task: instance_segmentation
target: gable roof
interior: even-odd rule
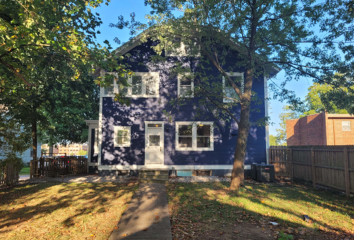
[[[128,52],[136,47],[141,44],[141,43],[140,39],[142,38],[144,33],[147,33],[152,32],[151,28],[149,28],[138,35],[131,39],[130,40],[114,50],[114,54],[118,55],[118,54],[122,55]],[[271,73],[269,74],[272,78],[274,76],[282,70],[281,68],[274,64],[272,64],[272,65],[269,72]],[[238,45],[235,41],[231,40],[232,41],[237,45]]]

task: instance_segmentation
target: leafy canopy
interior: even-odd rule
[[[99,86],[107,86],[112,84],[115,77],[109,74],[103,79],[100,75],[100,70],[104,69],[110,72],[116,71],[120,74],[129,72],[116,56],[111,54],[109,42],[105,41],[105,48],[94,40],[99,32],[95,29],[102,24],[98,13],[93,14],[90,9],[97,7],[103,3],[108,4],[109,1],[97,0],[88,1],[76,0],[53,1],[49,0],[5,0],[0,2],[0,95],[1,103],[8,109],[4,114],[4,118],[11,119],[22,126],[22,130],[35,141],[37,134],[37,124],[43,141],[53,144],[59,142],[79,142],[88,140],[83,134],[86,129],[85,119],[98,119],[98,102]],[[33,146],[37,145],[33,141]]]

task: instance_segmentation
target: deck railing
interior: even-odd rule
[[[80,174],[87,173],[87,158],[79,156],[80,157],[68,156],[43,156],[36,160],[32,160],[30,163],[30,178],[49,177],[54,177],[61,176],[69,174]]]

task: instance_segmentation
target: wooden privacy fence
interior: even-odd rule
[[[269,154],[269,158],[270,164],[273,164],[275,169],[276,175],[300,179],[307,181],[312,181],[314,188],[317,184],[345,191],[347,196],[350,196],[350,192],[354,193],[354,146],[302,146],[280,147],[270,147]]]
[[[42,157],[37,160],[32,160],[30,163],[30,178],[45,177],[53,177],[65,175],[70,174],[78,174],[87,173],[87,158],[83,157],[61,156],[55,157]]]
[[[20,170],[18,168],[11,164],[8,164],[4,167],[0,167],[0,185],[12,185],[18,182],[19,180],[19,174]]]

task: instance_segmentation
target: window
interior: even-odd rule
[[[94,139],[94,154],[98,154],[99,152],[98,144],[99,140],[99,131],[100,130],[96,129],[94,131],[95,134]]]
[[[239,101],[239,97],[236,93],[232,86],[230,84],[228,80],[223,76],[223,95],[226,97],[222,99],[224,103],[229,103],[235,101]],[[242,94],[244,93],[244,86],[243,73],[227,73],[228,77],[229,75],[231,79],[241,90]]]
[[[342,131],[351,131],[350,122],[351,121],[342,121]]]
[[[130,147],[131,141],[131,127],[129,126],[115,126],[114,129],[114,147]]]
[[[108,87],[102,88],[101,87],[102,91],[103,92],[101,92],[103,96],[108,97],[114,97],[115,93],[117,93],[116,88],[117,82],[116,82],[118,75],[117,77],[117,73],[114,73],[110,72],[106,74],[111,74],[115,76],[115,78],[112,82],[112,85]],[[103,75],[104,77],[104,74]]]
[[[166,54],[164,55],[169,56],[187,56],[191,54],[193,49],[191,46],[193,43],[189,44],[182,42],[182,39],[179,37],[175,37],[173,41],[172,42],[173,45],[169,48],[173,48],[173,50],[171,49],[165,50]],[[196,43],[193,45],[196,46]]]
[[[176,122],[176,150],[185,151],[214,151],[213,136],[213,122]]]
[[[124,77],[130,86],[128,87],[119,83],[125,81],[122,76],[117,76],[118,82],[114,81],[111,87],[106,88],[102,88],[103,90],[102,95],[106,97],[114,97],[114,93],[121,93],[128,97],[159,97],[159,72],[136,72],[131,76]]]
[[[193,76],[189,76],[181,75],[182,74],[178,75],[178,96],[183,97],[189,98],[193,98],[194,96],[194,81],[192,77]]]

